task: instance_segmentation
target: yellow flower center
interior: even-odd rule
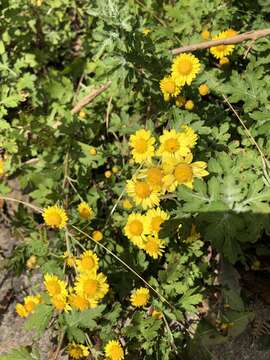
[[[57,281],[52,280],[47,283],[47,289],[49,293],[53,296],[57,295],[61,293],[61,288]]]
[[[121,359],[123,354],[122,347],[121,349],[118,345],[114,344],[116,345],[112,345],[110,349],[111,359]]]
[[[91,256],[87,256],[85,257],[81,260],[81,264],[83,268],[87,270],[91,270],[95,265],[94,259]]]
[[[50,212],[47,216],[47,223],[51,225],[52,226],[59,226],[61,224],[62,220],[62,219],[61,215],[55,212],[51,213]]]
[[[192,63],[189,61],[185,59],[180,60],[177,66],[178,72],[182,75],[188,75],[192,70]]]
[[[149,238],[145,246],[146,250],[148,250],[149,253],[158,253],[159,247],[158,243],[157,242],[154,238]]]
[[[78,295],[75,295],[71,297],[70,301],[71,305],[72,305],[76,308],[82,310],[87,309],[89,304],[88,301],[84,298]]]
[[[129,225],[129,229],[132,234],[136,236],[142,235],[141,234],[143,231],[143,224],[138,220],[133,220]]]
[[[155,167],[154,167],[147,170],[147,178],[148,182],[152,185],[162,185],[162,172],[159,168]]]
[[[180,164],[175,168],[174,175],[178,183],[185,183],[191,181],[193,175],[192,168],[190,165],[183,163],[184,164]]]
[[[146,152],[147,150],[147,142],[146,140],[142,138],[138,138],[135,143],[134,149],[135,147],[136,152],[141,153],[141,154]]]
[[[160,228],[160,226],[163,222],[163,219],[159,216],[155,216],[157,217],[153,217],[151,221],[151,226],[153,231],[159,232]]]
[[[65,309],[66,304],[65,300],[59,297],[54,297],[53,299],[52,297],[52,302],[56,309],[60,311],[61,311]]]
[[[89,216],[91,213],[89,209],[85,207],[80,210],[80,215],[85,218],[89,217]]]
[[[225,51],[226,47],[226,45],[218,45],[216,48],[217,51],[220,52],[220,53]]]
[[[33,301],[29,300],[30,301],[27,301],[25,305],[25,309],[29,312],[33,311],[34,307],[35,307],[35,303]]]
[[[95,294],[98,288],[98,283],[97,281],[92,279],[89,279],[85,282],[84,287],[84,291],[86,295],[91,297],[92,296]]]
[[[176,152],[179,148],[179,144],[177,140],[178,139],[172,138],[168,139],[164,142],[164,147],[165,151],[172,153]]]
[[[137,181],[135,185],[135,192],[138,197],[143,199],[148,197],[151,193],[151,190],[149,186],[146,182],[141,181]]]
[[[168,81],[164,82],[164,91],[171,94],[172,93],[174,93],[175,89],[175,83],[171,80],[166,80]]]

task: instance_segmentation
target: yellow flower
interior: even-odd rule
[[[188,110],[192,110],[194,107],[194,102],[191,100],[187,100],[185,104],[185,109]]]
[[[105,347],[105,355],[107,359],[112,360],[120,360],[124,359],[124,352],[122,347],[119,341],[113,340],[112,340],[108,342]]]
[[[184,106],[186,102],[186,99],[182,96],[181,95],[177,97],[175,102],[176,106],[180,108]]]
[[[178,86],[182,86],[186,84],[190,85],[191,83],[198,73],[200,69],[200,64],[198,59],[192,54],[183,53],[183,54],[178,55],[174,60],[172,64],[172,76],[175,82]]]
[[[156,190],[151,188],[151,186],[145,181],[134,178],[132,179],[127,181],[126,190],[129,196],[132,197],[136,205],[140,205],[144,209],[150,208],[156,205],[156,206],[159,205],[160,199],[159,192]]]
[[[196,241],[200,239],[201,237],[200,232],[199,234],[196,230],[196,227],[193,223],[192,225],[191,232],[189,236],[186,240],[187,243],[191,243]]]
[[[161,320],[163,317],[163,315],[161,311],[158,311],[154,309],[151,315],[152,317],[158,320]]]
[[[72,308],[77,309],[81,311],[88,309],[90,306],[89,301],[84,297],[77,294],[71,294],[69,297],[69,302]]]
[[[165,101],[171,100],[170,99],[171,97],[175,97],[179,94],[181,90],[179,86],[177,86],[174,80],[171,76],[166,76],[161,80],[160,81],[160,90],[161,90]]]
[[[109,170],[107,170],[107,172],[106,170],[104,174],[106,178],[110,178],[112,176],[112,172]]]
[[[79,113],[79,117],[84,118],[85,118],[86,114],[85,111],[80,111]]]
[[[78,268],[79,272],[84,273],[96,273],[99,264],[99,260],[96,254],[95,254],[90,250],[86,250],[81,256],[79,260],[76,260],[76,264]]]
[[[148,302],[150,298],[150,294],[149,289],[142,287],[141,288],[135,289],[133,290],[131,295],[130,298],[131,304],[135,307],[141,307],[145,306]]]
[[[160,227],[164,221],[168,220],[169,219],[169,215],[158,207],[159,208],[153,209],[149,209],[146,214],[146,218],[148,225],[149,231],[154,233],[158,233],[160,231]]]
[[[174,189],[179,185],[183,184],[190,188],[193,188],[193,181],[194,177],[200,178],[208,175],[209,174],[205,169],[207,166],[206,162],[200,161],[192,163],[193,157],[191,153],[185,157],[177,159],[170,159],[166,160],[163,164],[163,168],[165,173],[174,177]]]
[[[132,153],[133,158],[136,163],[141,163],[145,161],[150,161],[152,157],[154,154],[154,146],[155,140],[151,135],[150,131],[142,129],[138,130],[136,133],[130,136],[129,144],[132,149],[131,153]]]
[[[145,216],[138,213],[133,213],[128,216],[128,218],[127,223],[124,228],[124,232],[125,234],[128,238],[133,243],[140,248],[143,248],[143,243],[145,236],[146,227],[147,225]]]
[[[144,28],[143,31],[144,35],[147,36],[150,32],[151,34],[152,30],[148,28]]]
[[[67,311],[71,310],[71,308],[67,302],[67,300],[66,295],[56,295],[51,297],[51,301],[54,306],[56,309],[57,310],[62,312],[63,311]]]
[[[37,296],[26,296],[24,299],[24,304],[16,304],[16,311],[20,317],[27,317],[30,313],[34,312],[36,305],[40,304],[42,300],[40,295],[35,295]]]
[[[25,308],[24,305],[18,303],[17,305],[16,303],[16,310],[17,314],[21,317],[27,317],[29,314]]]
[[[67,265],[67,266],[71,267],[75,267],[76,265],[76,260],[75,256],[70,253],[66,251],[65,253],[64,251],[64,256],[65,262]]]
[[[112,168],[112,172],[115,174],[119,172],[119,168],[117,166],[113,166]]]
[[[4,173],[4,162],[1,158],[0,160],[0,175],[1,177]]]
[[[209,92],[209,86],[208,88],[207,84],[201,84],[198,88],[199,94],[202,96],[204,96],[208,94]]]
[[[78,206],[78,211],[80,216],[84,219],[91,219],[93,216],[93,211],[91,207],[85,202],[81,202]]]
[[[69,343],[67,347],[67,351],[70,357],[74,358],[75,359],[79,359],[83,357],[85,357],[89,355],[89,352],[88,347],[85,346],[80,344],[77,344],[73,342],[71,343]]]
[[[157,154],[158,156],[162,156],[163,159],[170,158],[175,158],[187,155],[190,151],[190,148],[184,143],[183,142],[184,135],[181,135],[174,129],[170,130],[165,130],[163,131],[163,135],[160,136],[160,144],[161,142],[159,149],[157,150]]]
[[[163,183],[163,169],[157,166],[149,166],[148,168],[142,171],[142,173],[145,178],[147,182],[150,186],[151,188],[156,190],[159,191],[162,189]]]
[[[144,244],[144,249],[147,254],[155,259],[156,259],[160,256],[162,256],[162,254],[164,251],[164,246],[165,248],[164,241],[159,239],[157,236],[158,235],[148,235]]]
[[[123,208],[128,210],[132,208],[133,206],[131,202],[130,203],[129,199],[124,199],[122,203]]]
[[[94,232],[93,230],[92,237],[93,239],[98,242],[99,240],[100,242],[103,238],[103,235],[101,231],[97,230],[95,230]]]
[[[109,285],[108,285],[106,276],[102,273],[96,274],[87,273],[83,273],[77,277],[75,287],[76,293],[81,296],[86,298],[89,302],[93,301],[96,302],[100,300],[106,295],[109,290]]]
[[[203,30],[201,34],[202,39],[207,40],[208,40],[210,36],[210,32],[207,30]]]
[[[226,57],[222,57],[219,61],[219,63],[221,66],[226,65],[230,63],[230,60]]]
[[[95,156],[97,153],[97,151],[95,147],[91,147],[89,151],[90,155]]]
[[[43,212],[43,216],[45,223],[49,226],[58,228],[62,228],[66,225],[68,218],[66,214],[65,210],[57,205],[55,205],[53,206],[47,207]]]
[[[50,274],[46,273],[44,277],[44,284],[47,291],[51,297],[61,295],[61,296],[66,297],[67,295],[67,289],[66,291],[67,283],[64,281],[60,280],[57,276]]]
[[[30,270],[35,268],[37,261],[37,257],[33,255],[29,257],[26,263],[27,268],[30,269]]]
[[[233,50],[235,47],[235,45],[217,45],[219,46],[211,47],[210,50],[211,54],[218,59],[220,59],[229,55],[233,52]],[[238,34],[237,33],[236,31],[232,29],[228,29],[228,30],[220,32],[219,34],[213,37],[213,40],[219,40],[229,38],[234,36]]]

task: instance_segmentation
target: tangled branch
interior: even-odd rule
[[[209,48],[215,46],[222,45],[226,45],[237,44],[247,40],[251,40],[255,41],[259,38],[269,36],[270,34],[270,29],[268,28],[266,29],[256,30],[246,32],[229,38],[217,40],[213,40],[199,43],[190,45],[184,46],[170,50],[170,52],[174,55],[175,55],[186,52],[192,52],[198,50]]]

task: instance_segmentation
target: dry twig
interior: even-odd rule
[[[229,38],[217,40],[213,40],[199,43],[180,47],[178,48],[172,49],[170,52],[174,55],[181,54],[179,53],[191,52],[202,49],[206,49],[214,46],[223,45],[237,44],[247,40],[253,40],[253,42],[262,37],[269,36],[270,34],[270,30],[268,27],[267,29],[255,30],[243,33]]]
[[[72,108],[71,113],[74,114],[78,113],[84,107],[90,103],[99,95],[103,92],[108,89],[112,82],[110,79],[107,83],[102,85],[97,88],[93,89],[88,95],[83,98]]]

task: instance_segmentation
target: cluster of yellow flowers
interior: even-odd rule
[[[184,185],[190,188],[193,188],[193,181],[195,177],[201,178],[208,175],[206,168],[207,164],[202,161],[192,162],[193,159],[192,150],[196,144],[198,137],[191,127],[183,125],[181,131],[177,132],[175,129],[169,130],[164,130],[159,139],[160,145],[155,149],[155,140],[150,131],[143,129],[138,130],[135,134],[131,136],[129,141],[134,162],[140,164],[140,168],[131,179],[127,181],[126,190],[127,194],[132,198],[135,204],[148,211],[144,214],[135,211],[129,215],[124,230],[125,235],[130,239],[133,244],[146,251],[146,253],[156,259],[161,255],[164,250],[164,242],[158,238],[160,227],[163,222],[169,219],[169,215],[158,207],[162,196],[167,192],[174,192],[178,185]]]
[[[209,48],[211,53],[215,58],[219,59],[220,64],[223,65],[229,63],[229,61],[228,56],[232,53],[234,48],[235,48],[235,45],[219,45],[217,46]],[[230,29],[221,32],[215,36],[212,37],[212,40],[219,40],[229,38],[237,35],[236,31],[232,29]]]
[[[41,297],[40,295],[36,295],[34,296],[26,296],[24,299],[24,303],[22,304],[18,303],[17,305],[16,303],[16,311],[18,315],[22,317],[26,317],[32,313],[34,312],[36,305],[40,304],[42,301]]]
[[[172,98],[176,98],[176,105],[178,106],[183,103],[183,98],[179,95],[184,85],[190,85],[199,72],[200,68],[200,64],[198,59],[192,54],[183,53],[177,56],[172,63],[171,72],[171,76],[165,76],[160,82],[160,88],[163,94],[164,100],[168,101]],[[191,110],[194,106],[192,100],[187,100],[189,101],[185,101],[187,110]]]
[[[105,352],[106,359],[111,360],[123,360],[124,358],[124,351],[119,341],[115,340],[111,340],[106,344],[105,349],[104,348]],[[88,356],[90,352],[88,347],[84,345],[71,342],[73,343],[69,343],[67,347],[67,351],[70,357],[75,359],[79,359]]]
[[[68,257],[68,265],[76,267],[77,273],[75,280],[75,284],[73,288],[71,287],[67,291],[67,282],[60,280],[57,276],[50,274],[45,274],[45,287],[51,299],[51,301],[55,308],[60,311],[69,311],[71,308],[82,311],[89,308],[95,308],[107,293],[109,289],[106,276],[102,273],[97,273],[99,261],[97,255],[90,250],[86,250],[77,260],[75,257]]]

